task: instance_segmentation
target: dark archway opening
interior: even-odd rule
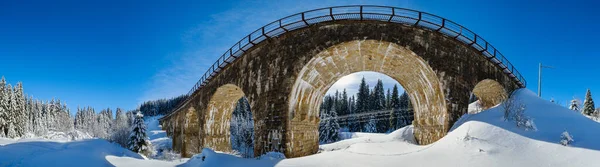
[[[238,100],[230,120],[230,140],[232,152],[242,157],[247,158],[254,158],[254,121],[248,100],[244,96]]]
[[[411,125],[414,119],[414,111],[409,96],[401,85],[397,81],[386,75],[378,72],[365,71],[350,74],[341,78],[332,85],[324,97],[319,109],[320,122],[319,123],[319,144],[326,144],[346,139],[352,138],[355,134],[354,132],[372,133],[389,133],[406,126]]]

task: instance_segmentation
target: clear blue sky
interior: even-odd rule
[[[600,12],[595,1],[458,1],[406,1],[402,0],[384,1],[293,1],[230,1],[226,2],[208,1],[171,2],[153,1],[103,1],[91,2],[69,1],[0,1],[0,72],[11,84],[21,80],[27,93],[39,99],[49,99],[57,97],[68,103],[71,108],[89,105],[96,108],[118,107],[133,109],[144,100],[170,97],[186,93],[210,64],[230,46],[247,34],[269,22],[288,15],[311,9],[336,5],[363,4],[385,5],[409,8],[429,12],[447,18],[467,27],[486,39],[500,50],[521,72],[527,78],[529,90],[537,90],[537,66],[539,61],[557,68],[545,71],[544,99],[553,97],[563,104],[574,96],[583,98],[586,89],[590,87],[596,98],[600,98],[600,83],[598,77],[600,69],[597,65],[600,58],[599,42]]]

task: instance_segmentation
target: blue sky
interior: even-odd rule
[[[38,99],[48,99],[58,97],[72,108],[89,105],[96,108],[119,107],[131,110],[145,100],[171,97],[186,93],[208,67],[228,48],[244,36],[267,23],[294,13],[321,7],[355,4],[385,5],[408,8],[429,12],[452,20],[472,30],[494,45],[520,70],[527,80],[529,89],[537,91],[537,67],[539,62],[556,67],[544,72],[543,98],[554,98],[563,105],[573,97],[583,98],[586,89],[590,88],[596,97],[600,99],[600,86],[598,78],[600,67],[596,66],[600,53],[598,46],[600,15],[597,2],[591,1],[409,1],[404,0],[382,1],[330,1],[326,0],[308,1],[180,1],[174,2],[152,1],[104,1],[90,2],[68,1],[0,1],[0,74],[13,84],[22,80],[26,92]]]

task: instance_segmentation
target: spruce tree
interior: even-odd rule
[[[337,114],[335,110],[333,110],[328,112],[324,112],[321,116],[321,120],[319,128],[319,141],[321,144],[325,144],[334,142],[338,140],[339,140],[339,131],[340,127],[338,122],[337,121]]]
[[[340,103],[340,110],[338,112],[339,116],[348,115],[349,113],[349,107],[348,96],[346,90],[347,89],[344,89],[341,96]]]
[[[135,119],[133,125],[132,130],[130,134],[128,145],[130,150],[131,150],[137,153],[141,153],[147,155],[151,154],[151,145],[148,138],[146,134],[146,127],[144,123],[143,116],[139,111],[135,116]]]
[[[4,76],[2,76],[2,78],[0,80],[0,137],[5,137],[6,135],[8,115],[8,102],[6,88],[6,82]]]
[[[17,120],[17,114],[15,113],[17,104],[15,94],[13,89],[11,85],[9,83],[7,86],[7,93],[9,94],[8,99],[8,109],[7,116],[8,114],[7,127],[7,132],[6,137],[10,138],[14,138],[18,137],[18,134],[16,130],[17,129],[16,124]]]
[[[390,98],[390,105],[391,110],[389,122],[389,126],[390,130],[394,130],[398,128],[398,115],[400,103],[399,96],[398,88],[396,84],[395,84],[393,88],[392,94]]]
[[[588,89],[586,93],[586,97],[584,102],[583,111],[582,113],[586,115],[591,116],[594,114],[595,106],[592,98],[591,91]]]
[[[571,101],[569,108],[571,110],[576,111],[574,112],[579,112],[580,110],[580,100],[576,98],[575,98],[572,100]]]
[[[366,83],[364,76],[361,81],[357,95],[356,104],[356,113],[363,113],[367,111],[369,106],[369,95],[370,97],[369,91],[369,87]]]
[[[26,116],[27,116],[25,103],[26,105],[25,96],[23,90],[22,83],[18,82],[16,86],[14,88],[14,105],[15,103],[14,110],[15,121],[13,124],[15,127],[15,131],[17,136],[24,136],[26,132],[27,121]]]
[[[391,95],[389,87],[387,90],[385,104],[386,102],[385,108],[388,110],[392,109],[391,104]]]
[[[398,128],[401,128],[402,127],[410,124],[414,118],[413,107],[412,109],[412,104],[408,95],[405,91],[400,97],[399,100],[398,126]]]

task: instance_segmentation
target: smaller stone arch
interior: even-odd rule
[[[204,134],[204,147],[210,148],[219,151],[229,152],[232,151],[230,140],[230,121],[234,110],[238,101],[246,95],[241,88],[232,84],[225,84],[227,85],[220,86],[211,97],[207,106],[204,118],[205,122],[203,126]],[[256,119],[253,113],[253,120],[257,121]],[[250,99],[247,100],[251,103]]]
[[[483,108],[481,109],[488,109],[497,105],[501,103],[507,99],[508,97],[508,93],[504,86],[498,82],[492,79],[485,79],[477,83],[473,89],[473,94],[478,98],[479,102]]]

